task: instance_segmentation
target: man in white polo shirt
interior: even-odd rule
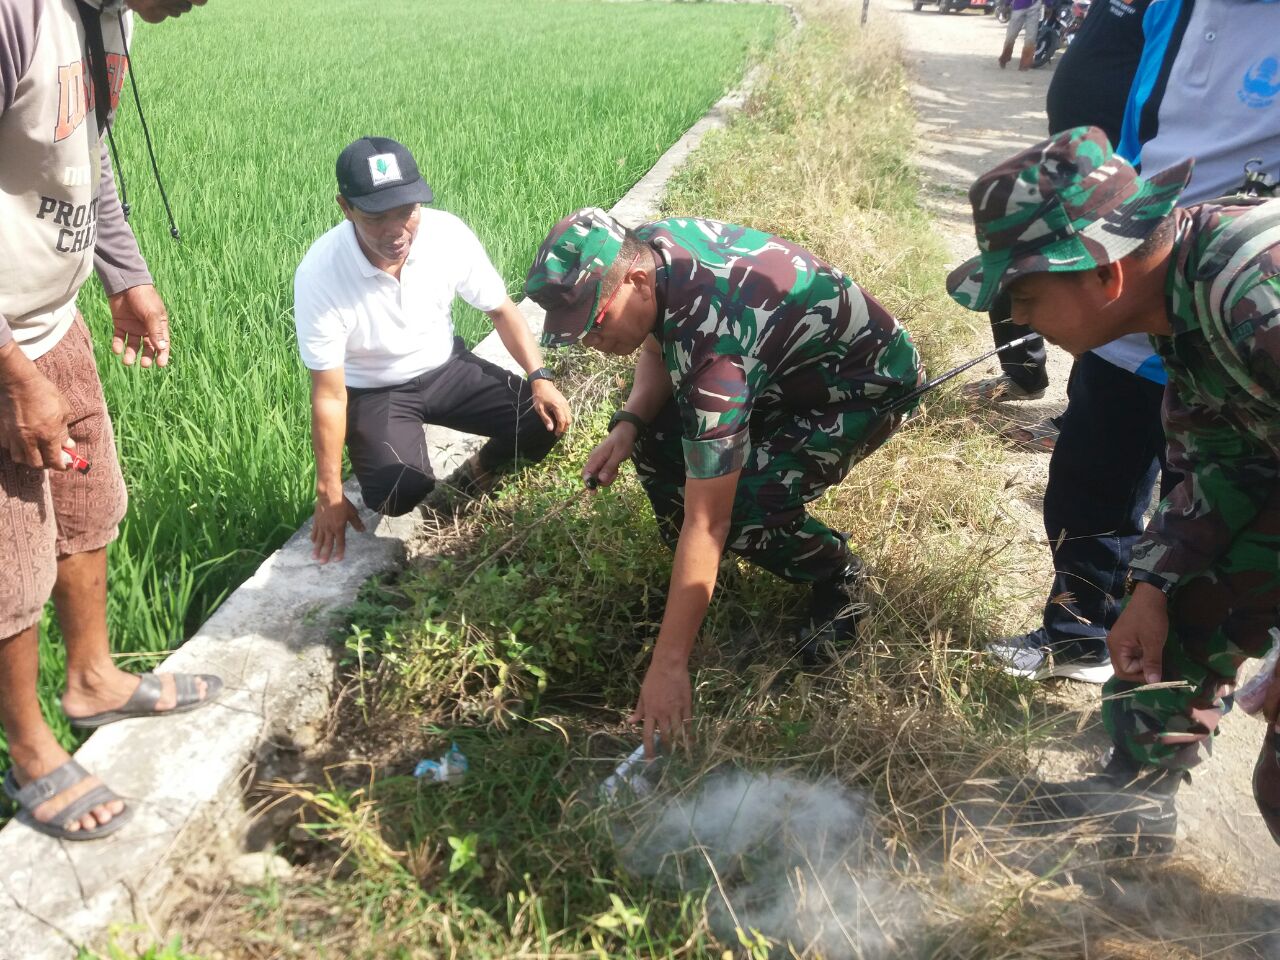
[[[343,150],[337,161],[338,203],[346,219],[314,242],[295,274],[295,321],[302,360],[311,372],[312,439],[316,463],[317,502],[312,537],[318,562],[343,559],[346,524],[363,529],[355,508],[342,493],[341,468],[344,441],[366,505],[391,516],[407,513],[426,497],[435,484],[422,427],[430,422],[491,438],[468,462],[466,472],[479,488],[497,468],[518,459],[540,461],[572,422],[569,406],[543,367],[539,349],[475,234],[456,216],[421,206],[434,198],[408,149],[392,139],[373,137],[355,141]],[[468,352],[453,331],[450,308],[455,295],[489,315],[506,349],[528,375],[525,380]]]

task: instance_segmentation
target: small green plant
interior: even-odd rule
[[[126,933],[133,934],[141,932],[142,928],[113,927],[109,935],[109,941],[103,954],[82,946],[77,953],[78,960],[202,960],[195,954],[182,950],[182,938],[177,935],[166,943],[149,947],[141,952],[136,952],[117,943],[117,938]]]
[[[452,852],[449,864],[449,873],[466,877],[477,877],[484,873],[478,861],[479,835],[474,832],[461,837],[455,836],[450,836],[446,839]]]

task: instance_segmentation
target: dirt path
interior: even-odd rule
[[[1005,27],[977,11],[941,16],[933,5],[914,13],[908,0],[879,0],[872,14],[893,18],[902,31],[919,121],[918,162],[926,183],[925,200],[947,241],[954,263],[976,253],[965,190],[975,175],[1017,150],[1046,136],[1044,101],[1053,66],[1020,74],[1013,66],[1001,72],[996,63]],[[1271,840],[1252,799],[1250,779],[1262,733],[1261,721],[1238,714],[1225,718],[1212,760],[1179,795],[1181,852],[1231,888],[1280,900],[1280,851]],[[1040,504],[1049,458],[1041,454],[1014,454],[1009,461],[1011,511],[1017,516],[1028,544],[1040,545],[1032,552],[1043,560],[1018,573],[1028,584],[1021,618],[1015,613],[1008,625],[1013,632],[1032,627],[1052,572],[1043,542]],[[1045,686],[1049,699],[1072,719],[1064,728],[1078,732],[1041,758],[1042,771],[1051,776],[1073,776],[1091,766],[1108,744],[1098,719],[1098,688],[1064,681]],[[1062,410],[1070,356],[1050,347],[1051,386],[1045,398],[1033,403],[1003,404],[1000,415],[1030,423]],[[988,335],[982,327],[979,342],[987,343]]]

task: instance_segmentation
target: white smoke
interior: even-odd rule
[[[833,780],[807,782],[788,775],[753,774],[736,771],[708,776],[692,794],[647,806],[643,824],[623,839],[622,860],[631,871],[692,890],[713,889],[707,903],[710,925],[722,942],[737,944],[739,930],[750,936],[757,931],[775,945],[777,954],[819,955],[828,960],[877,960],[897,954],[903,933],[917,921],[917,901],[896,883],[875,833],[868,800]]]

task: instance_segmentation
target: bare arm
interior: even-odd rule
[[[520,311],[508,297],[496,310],[487,312],[502,343],[509,353],[527,374],[541,367],[543,363],[542,355]],[[568,403],[555,385],[550,380],[540,379],[531,384],[534,408],[548,430],[560,437],[572,423],[572,414]]]
[[[653,733],[659,731],[668,744],[683,733],[684,725],[692,716],[692,699],[687,663],[715,587],[719,564],[731,524],[732,506],[741,470],[716,478],[686,480],[684,518],[677,546],[663,620],[632,722],[643,722],[645,747],[650,756],[654,753]]]
[[[656,340],[650,337],[645,340],[636,363],[633,386],[623,409],[638,416],[647,423],[655,418],[671,395],[672,386],[662,361],[661,349]],[[599,484],[607,486],[616,480],[621,463],[630,457],[639,432],[635,424],[620,420],[605,439],[593,449],[583,467],[584,478],[595,477]]]
[[[72,416],[72,411],[63,395],[38,369],[13,340],[0,343],[0,447],[6,450],[15,462],[39,469],[67,470],[71,462],[62,449],[73,449],[75,445],[68,433],[67,425]]]
[[[341,471],[343,449],[345,441],[347,400],[343,368],[321,371],[311,371],[312,444],[316,468],[316,487],[317,501],[312,531],[313,557],[321,563],[342,560],[345,549],[345,527],[349,523],[360,532],[365,529],[354,507],[343,493]]]
[[[512,357],[527,374],[543,365],[542,355],[520,311],[508,297],[497,309],[487,312],[502,343]]]

